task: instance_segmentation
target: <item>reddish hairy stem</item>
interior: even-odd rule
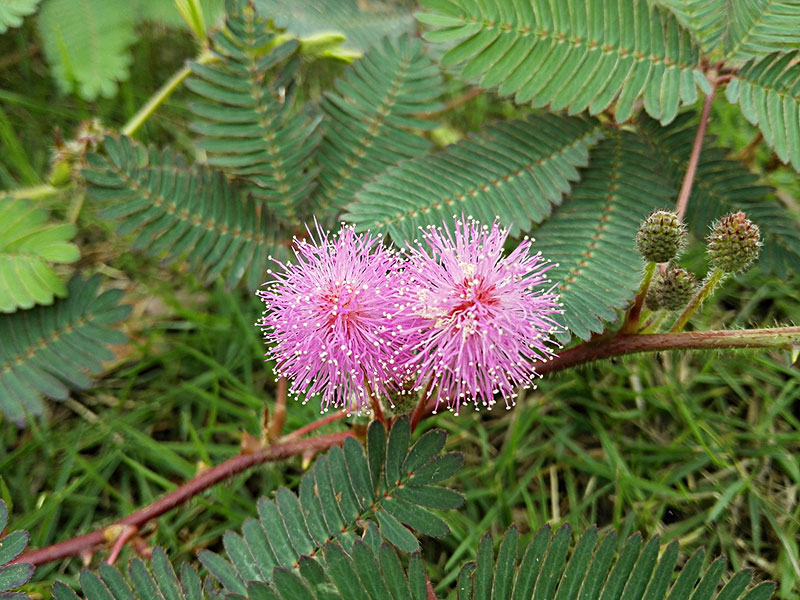
[[[598,360],[635,353],[687,349],[721,349],[778,347],[789,344],[800,344],[800,326],[778,328],[745,330],[728,330],[649,334],[628,334],[622,333],[607,339],[580,345],[565,351],[549,361],[533,363],[533,368],[541,375],[556,372],[578,365]]]
[[[410,422],[410,427],[412,432],[414,431],[421,420],[429,414],[431,414],[433,409],[429,409],[430,393],[433,383],[433,377],[428,382],[422,394],[418,403],[415,407],[411,415]]]
[[[599,360],[637,353],[689,349],[720,349],[780,347],[786,345],[800,345],[800,326],[778,328],[743,330],[729,330],[648,334],[637,334],[619,333],[612,337],[590,341],[562,352],[552,360],[533,362],[531,366],[540,376],[561,371],[576,366]],[[420,419],[431,415],[436,406],[435,399],[428,401]]]
[[[541,375],[552,373],[597,360],[641,352],[683,349],[710,349],[775,347],[800,344],[800,326],[767,329],[643,334],[620,333],[615,336],[585,343],[565,351],[551,360],[533,363],[532,367]],[[341,443],[353,434],[348,430],[301,440],[290,439],[257,452],[238,455],[202,473],[152,504],[108,526],[113,527],[131,526],[141,528],[144,524],[183,503],[212,486],[252,467],[265,462],[280,460],[310,451],[319,451]],[[23,554],[14,561],[38,565],[76,555],[95,548],[107,541],[105,527],[88,534]],[[431,414],[436,405],[434,398],[426,402],[424,393],[423,399],[413,413],[417,422]],[[343,412],[327,416],[289,435],[298,436],[344,416]]]
[[[676,204],[675,212],[680,219],[684,218],[696,173],[703,142],[709,120],[710,112],[718,83],[720,82],[720,78],[712,72],[711,82],[710,80],[711,89],[705,98],[700,120],[691,152],[689,161],[681,189]]]
[[[106,562],[108,565],[113,565],[127,542],[138,533],[139,529],[137,526],[131,525],[127,525],[115,542],[111,552]]]
[[[629,311],[624,325],[622,331],[626,333],[633,333],[639,330],[641,312],[656,269],[656,263],[651,262],[646,265],[640,288]]]
[[[287,378],[281,376],[278,380],[276,392],[276,402],[273,416],[269,428],[268,436],[271,441],[279,438],[285,421],[288,390]]]
[[[282,438],[282,441],[288,441],[296,439],[323,426],[345,418],[348,414],[344,411],[336,411],[298,429],[288,434]]]
[[[107,528],[116,526],[141,528],[144,524],[160,516],[214,485],[259,464],[288,458],[310,450],[319,451],[344,442],[346,438],[352,436],[351,431],[345,431],[322,435],[309,439],[290,441],[274,445],[259,451],[247,454],[240,454],[198,475],[172,492],[167,494],[153,503],[110,525],[81,536],[22,554],[14,562],[22,562],[38,565],[76,555],[101,545],[108,541],[105,533]]]

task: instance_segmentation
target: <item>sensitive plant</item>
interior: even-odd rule
[[[367,407],[373,394],[386,398],[389,390],[405,379],[410,343],[411,316],[404,307],[406,291],[402,281],[402,269],[393,252],[382,246],[379,237],[355,234],[353,227],[344,227],[334,238],[317,229],[318,240],[296,240],[295,246],[296,263],[280,263],[281,270],[259,295],[269,307],[258,324],[264,328],[266,339],[274,344],[268,355],[277,362],[276,375],[289,377],[292,381],[290,392],[308,397],[320,394],[323,412],[333,406],[351,413]]]
[[[45,225],[46,211],[26,201],[87,192],[87,211],[116,222],[133,249],[161,258],[163,267],[186,264],[197,280],[253,289],[259,286],[267,308],[259,321],[277,377],[260,438],[243,436],[241,453],[213,467],[203,466],[185,485],[111,525],[22,555],[27,536],[16,532],[0,541],[0,596],[27,583],[34,565],[97,552],[112,564],[129,545],[152,559],[131,561],[126,578],[110,563],[83,572],[79,582],[87,598],[429,598],[437,595],[465,598],[769,598],[775,586],[742,569],[728,578],[721,560],[704,567],[704,552],[680,560],[678,546],[632,534],[623,543],[607,524],[574,534],[570,527],[509,527],[498,546],[488,533],[442,581],[430,581],[426,550],[452,533],[449,514],[472,499],[440,484],[459,472],[464,457],[445,450],[445,431],[421,426],[472,406],[514,405],[520,391],[544,376],[604,358],[647,351],[756,347],[788,350],[795,361],[800,331],[796,326],[702,331],[694,318],[721,284],[750,268],[791,278],[800,255],[798,220],[749,167],[706,132],[713,111],[726,102],[759,130],[755,144],[776,154],[766,179],[779,169],[795,178],[800,163],[797,96],[800,8],[791,3],[655,2],[644,0],[588,0],[577,3],[426,0],[416,16],[420,28],[396,6],[363,8],[358,2],[299,3],[291,10],[269,1],[228,0],[220,27],[201,2],[182,0],[175,5],[199,43],[198,53],[124,124],[87,122],[66,143],[58,143],[47,185],[13,190],[0,199],[0,280],[0,406],[9,422],[24,427],[47,412],[42,396],[62,401],[87,387],[126,338],[114,326],[131,312],[114,289],[100,293],[100,277],[59,279],[81,249],[72,226]],[[164,512],[248,468],[301,455],[308,468],[292,489],[281,488],[252,508],[254,517],[197,556],[207,581],[189,564],[177,576],[165,552],[148,548],[141,531]],[[133,138],[185,83],[192,122],[166,147],[147,146]],[[489,93],[513,99],[515,119],[493,123],[466,137],[448,118],[463,102]],[[285,433],[288,395],[319,399],[325,416]],[[714,506],[715,517],[757,481],[743,476]],[[37,8],[33,0],[0,13],[5,28]],[[708,254],[701,266],[682,264],[684,250],[705,243]],[[790,598],[800,573],[782,571],[780,594]],[[75,83],[84,95],[113,92],[113,84],[89,89],[78,68]],[[64,600],[78,597],[66,583],[56,583],[52,595]],[[797,565],[796,547],[781,544],[782,561]],[[44,22],[60,3],[45,0],[38,18]],[[339,22],[345,36],[320,30]],[[445,84],[457,95],[444,103]],[[781,540],[781,522],[768,521]],[[340,74],[325,84],[325,70]]]
[[[529,387],[537,375],[529,369],[531,360],[543,360],[552,355],[550,334],[559,328],[552,315],[558,311],[557,294],[541,288],[548,265],[538,254],[530,254],[530,240],[523,241],[509,256],[502,256],[508,233],[495,222],[489,228],[467,218],[421,232],[428,251],[418,244],[400,253],[385,249],[375,235],[355,233],[353,228],[345,225],[333,239],[318,230],[318,240],[295,240],[296,263],[282,264],[282,270],[259,295],[268,306],[260,323],[271,346],[268,356],[277,362],[276,375],[289,377],[294,394],[320,395],[323,412],[332,406],[344,408],[348,413],[373,405],[378,411],[381,400],[394,407],[393,396],[423,391],[423,403],[432,397],[436,407],[443,403],[457,413],[461,404],[469,402],[491,408],[498,394],[509,403],[520,387]]]
[[[518,389],[532,386],[537,374],[531,370],[531,360],[545,360],[553,354],[551,334],[560,328],[553,316],[559,311],[557,297],[545,276],[550,264],[538,254],[532,254],[530,240],[523,241],[508,256],[502,256],[508,232],[496,223],[482,225],[473,219],[463,219],[437,227],[431,226],[421,233],[422,243],[408,248],[406,272],[411,290],[407,308],[417,317],[409,362],[416,371],[417,386],[424,389],[423,402],[434,394],[436,407],[442,402],[457,413],[463,403],[492,408],[498,395],[510,409]]]

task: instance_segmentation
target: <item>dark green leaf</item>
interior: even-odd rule
[[[412,504],[398,498],[388,498],[382,502],[381,507],[399,520],[413,529],[427,535],[434,537],[443,537],[450,534],[450,529],[444,521],[423,508]]]
[[[377,511],[376,516],[381,532],[385,538],[399,549],[409,553],[418,550],[419,546],[417,539],[413,534],[392,515],[384,511]]]
[[[515,526],[511,525],[502,539],[499,549],[495,569],[492,593],[492,600],[510,600],[512,591],[514,578],[513,578],[517,553],[517,547],[519,539],[519,534]]]
[[[404,486],[396,489],[395,494],[398,497],[412,503],[431,508],[445,510],[456,509],[463,505],[465,499],[461,494],[450,489],[436,486],[422,486],[414,485],[412,486]]]
[[[410,485],[427,485],[437,483],[446,479],[458,472],[463,464],[464,460],[462,455],[458,453],[448,453],[439,456],[418,469],[409,478]]]

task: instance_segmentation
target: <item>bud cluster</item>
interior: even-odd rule
[[[712,268],[717,268],[726,273],[736,273],[744,271],[754,262],[758,255],[762,244],[758,226],[751,222],[743,212],[734,212],[722,218],[712,225],[712,230],[707,239],[707,250]]]
[[[686,228],[682,221],[675,213],[666,210],[652,211],[637,232],[636,241],[637,248],[646,261],[658,263],[668,262],[676,257],[683,251],[685,244]]]
[[[684,308],[695,294],[697,286],[694,276],[688,271],[681,267],[670,265],[665,273],[651,286],[646,299],[646,306],[652,310],[661,309],[671,311],[676,311]]]
[[[651,213],[638,230],[636,240],[637,249],[648,263],[670,263],[649,288],[644,303],[651,310],[665,309],[671,311],[680,310],[688,305],[697,292],[695,278],[686,270],[671,263],[684,250],[686,230],[684,223],[675,213],[665,210],[660,210]],[[745,271],[756,259],[762,244],[759,229],[743,212],[734,212],[714,222],[707,240],[707,249],[711,268],[718,273],[713,279],[715,286],[725,275]]]

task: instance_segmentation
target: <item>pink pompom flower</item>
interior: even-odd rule
[[[356,233],[352,227],[343,226],[338,235],[330,236],[317,226],[317,239],[309,232],[309,240],[294,240],[295,263],[280,263],[273,280],[257,293],[268,306],[257,325],[262,327],[265,339],[270,346],[266,356],[276,361],[276,374],[291,379],[290,394],[321,397],[321,408],[324,413],[332,406],[351,412],[368,408],[371,392],[385,399],[392,384],[404,377],[400,370],[408,360],[407,327],[413,322],[404,309],[405,297],[397,254],[382,245],[380,237]]]
[[[519,387],[531,387],[538,376],[532,369],[531,361],[545,360],[553,356],[551,334],[561,329],[552,316],[561,312],[554,286],[547,287],[546,271],[553,266],[538,254],[531,254],[531,240],[526,238],[506,257],[502,250],[508,234],[496,221],[488,228],[469,218],[455,221],[454,233],[440,227],[430,227],[421,231],[424,244],[418,242],[406,250],[405,274],[409,284],[407,310],[418,319],[409,339],[415,340],[407,367],[417,373],[417,386],[426,387],[428,395],[436,392],[437,408],[442,401],[457,414],[461,405],[470,402],[491,408],[497,394],[504,399],[508,409],[512,406]]]

